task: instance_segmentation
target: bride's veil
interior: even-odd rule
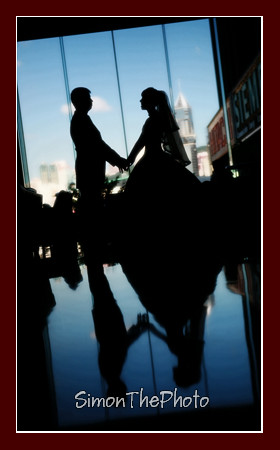
[[[179,132],[179,127],[173,115],[167,94],[163,91],[159,91],[160,95],[160,100],[157,108],[161,116],[163,123],[163,127],[162,144],[163,150],[180,162],[186,166],[191,164],[185,149],[181,138]]]

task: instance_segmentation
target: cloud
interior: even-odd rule
[[[93,112],[106,112],[112,110],[112,109],[111,105],[108,104],[106,100],[102,98],[97,96],[93,96],[92,98],[93,102]],[[60,109],[60,111],[64,114],[68,114],[68,106],[67,104],[63,104]],[[71,103],[71,107],[72,113],[74,113],[75,109]]]
[[[68,114],[68,106],[67,104],[63,104],[60,109],[60,111],[64,114]],[[72,104],[71,107],[72,112],[73,114],[75,110]]]
[[[93,110],[99,112],[104,112],[112,110],[112,107],[108,104],[106,100],[102,98],[97,96],[93,96],[92,98],[93,102]]]

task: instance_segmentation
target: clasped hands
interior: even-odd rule
[[[121,173],[124,173],[122,172],[127,171],[132,164],[132,163],[128,161],[128,159],[120,157],[119,161],[117,165],[118,168]]]

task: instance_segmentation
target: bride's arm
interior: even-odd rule
[[[127,159],[129,166],[133,164],[138,154],[143,148],[145,145],[145,141],[144,137],[143,132],[142,132],[139,138],[136,142],[129,155]]]

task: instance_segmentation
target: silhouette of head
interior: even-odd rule
[[[77,111],[78,110],[88,112],[92,107],[91,91],[88,89],[84,87],[76,87],[71,93],[71,100],[73,104]]]
[[[158,108],[164,105],[168,105],[168,99],[166,94],[164,91],[158,90],[152,87],[149,87],[142,92],[141,105],[142,109],[145,109]]]
[[[160,115],[162,122],[163,128],[167,131],[175,131],[179,129],[178,125],[173,116],[171,108],[167,94],[163,90],[158,90],[152,87],[149,87],[142,92],[142,97],[140,101],[141,103],[141,108],[147,110],[149,114],[154,111],[157,111]]]
[[[140,103],[141,101],[141,105],[142,109],[147,109],[154,108],[158,105],[159,99],[159,91],[154,88],[150,87],[143,91],[141,95],[142,97]]]

